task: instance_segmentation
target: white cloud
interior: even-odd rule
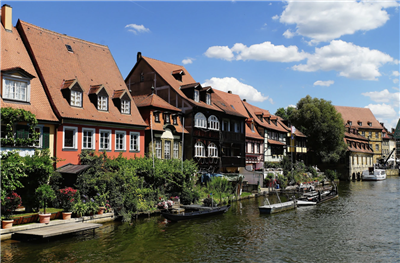
[[[233,94],[239,95],[242,99],[246,99],[250,101],[262,102],[270,98],[264,95],[253,87],[249,85],[242,83],[234,77],[230,77],[220,78],[213,77],[213,78],[205,80],[206,81],[200,85],[205,86],[210,86],[219,90],[227,92],[231,90]]]
[[[396,77],[400,76],[400,75],[399,71],[392,71],[392,76],[396,76]]]
[[[230,61],[231,60],[234,58],[234,54],[228,46],[211,46],[213,47],[209,47],[205,53],[206,56],[210,58],[218,58]]]
[[[289,108],[289,107],[297,109],[296,108],[298,107],[295,105],[291,104],[286,107],[285,108],[285,109]]]
[[[187,59],[183,59],[182,62],[182,63],[186,65],[187,64],[192,64],[194,60],[195,59],[189,58],[185,58]]]
[[[234,59],[239,60],[262,60],[274,62],[287,62],[300,61],[307,57],[307,53],[303,52],[304,51],[299,52],[297,46],[292,46],[286,47],[282,45],[275,45],[268,41],[260,44],[255,44],[248,47],[241,43],[237,43],[231,48],[224,46],[214,46],[209,48],[205,53],[206,56],[212,58],[218,58],[230,61]]]
[[[307,2],[299,1],[289,1],[280,17],[280,23],[291,24],[296,25],[296,34],[312,38],[311,42],[315,43],[333,40],[338,38],[344,35],[353,34],[358,31],[366,31],[378,28],[386,23],[389,19],[389,15],[385,9],[391,7],[398,7],[397,1],[376,2],[372,2],[349,0],[340,2],[336,1],[325,1],[321,2],[311,1]],[[278,14],[272,19],[279,19]]]
[[[332,40],[330,44],[320,48],[315,48],[315,53],[307,56],[308,59],[306,64],[300,64],[292,67],[294,70],[310,72],[319,71],[317,70],[329,71],[333,70],[338,71],[340,76],[343,76],[348,78],[370,80],[376,80],[381,74],[378,68],[387,63],[395,61],[394,59],[388,55],[380,51],[358,46],[341,40]]]
[[[290,38],[291,38],[296,34],[290,31],[292,30],[288,29],[283,33],[283,35],[284,37],[289,39]]]
[[[384,120],[390,120],[396,118],[398,118],[398,115],[391,105],[389,105],[384,103],[382,104],[370,104],[367,106],[365,106],[365,108],[369,108],[377,119]],[[386,121],[389,122],[391,121]]]
[[[397,90],[399,90],[399,87],[392,87],[392,89]]]
[[[271,18],[274,20],[278,20],[279,19],[279,15],[276,15]]]
[[[125,26],[126,29],[127,27],[129,32],[133,32],[135,34],[147,32],[150,32],[150,30],[142,25],[133,24],[129,24]]]
[[[391,93],[387,90],[389,89],[385,89],[381,91],[366,92],[361,94],[364,96],[368,97],[373,101],[379,103],[388,103],[398,108],[399,106],[400,97],[400,93],[398,92]]]
[[[268,98],[268,101],[272,104],[274,104],[274,102],[272,98]]]
[[[399,83],[399,79],[393,79],[393,83],[395,84]]]
[[[312,85],[317,86],[324,86],[328,87],[333,84],[334,84],[334,81],[333,80],[323,81],[319,80],[313,83],[315,84]]]

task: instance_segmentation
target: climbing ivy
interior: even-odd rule
[[[5,125],[5,132],[6,138],[1,138],[1,145],[3,146],[7,145],[24,146],[31,146],[38,139],[40,134],[36,132],[34,128],[38,123],[38,122],[34,114],[29,111],[22,109],[16,109],[9,107],[1,108],[1,119],[2,125]],[[29,136],[26,138],[17,138],[17,136],[14,136],[14,131],[13,129],[14,125],[21,122],[26,122],[29,127]]]

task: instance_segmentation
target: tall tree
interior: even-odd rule
[[[290,121],[294,110],[296,109],[293,107],[288,106],[287,108],[278,108],[275,114],[276,115],[284,119],[285,120],[286,120]]]
[[[306,97],[301,99],[297,104],[297,109],[294,109],[293,113],[290,118],[293,125],[300,130],[308,137],[307,145],[311,152],[313,154],[320,157],[323,162],[337,162],[344,154],[348,146],[344,142],[344,123],[340,113],[339,114],[329,100],[327,101],[323,99],[312,98],[308,95]]]

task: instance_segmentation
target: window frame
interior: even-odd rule
[[[156,154],[155,152],[156,158],[161,159],[162,157],[162,141],[160,139],[156,139],[155,142],[155,148]]]
[[[154,115],[154,121],[158,123],[160,123],[159,113],[160,114],[159,112],[155,112]]]
[[[36,129],[39,129],[39,135],[38,139],[39,145],[37,145],[33,144],[33,147],[38,148],[42,148],[43,146],[43,129],[44,125],[36,125],[34,128],[36,132]]]
[[[83,96],[83,92],[81,91],[71,90],[70,93],[70,106],[77,107],[81,108],[83,103],[82,104]],[[80,94],[80,98],[79,105],[77,105],[73,104],[73,99],[72,101],[73,95],[74,94]],[[75,99],[74,101],[76,102]]]
[[[102,129],[100,129],[99,132],[99,151],[111,151],[112,149],[112,130]],[[102,148],[101,145],[102,137],[102,133],[107,133],[109,134],[108,139],[109,140],[108,143],[108,148]]]
[[[193,156],[198,157],[206,157],[205,154],[205,147],[203,143],[201,142],[196,142],[195,145],[195,155]],[[200,155],[197,154],[200,153]]]
[[[195,114],[194,119],[194,127],[198,128],[202,128],[207,129],[207,124],[208,126],[207,119],[203,113],[201,112],[199,112]]]
[[[114,135],[115,133],[115,151],[126,151],[126,131],[119,130],[115,130]],[[118,147],[117,146],[119,142],[118,141],[117,135],[123,135],[123,145],[122,149]]]
[[[130,142],[129,145],[131,153],[132,152],[140,152],[140,132],[130,132],[129,134],[130,136],[130,140],[129,138]],[[135,134],[138,137],[136,138],[137,144],[137,150],[133,149],[132,148],[133,143],[132,145],[133,139]]]
[[[3,75],[2,80],[2,98],[5,99],[14,101],[27,102],[29,103],[30,101],[30,96],[31,90],[30,79],[29,79],[22,77],[18,77],[10,75]],[[16,82],[21,82],[26,84],[25,96],[25,100],[7,97],[5,96],[5,92],[7,87],[6,82],[6,80]],[[15,90],[14,94],[16,94],[16,87]],[[10,94],[10,93],[11,92],[7,93]]]
[[[209,143],[207,147],[208,153],[208,157],[214,158],[218,158],[218,148],[215,143],[211,142],[212,143]]]
[[[211,105],[211,94],[210,93],[206,93],[206,104]]]
[[[196,102],[200,102],[200,94],[199,90],[196,90],[195,88],[194,93],[194,101]]]
[[[124,114],[130,114],[131,110],[131,101],[129,100],[121,100],[121,113]],[[126,105],[124,104],[127,103]]]
[[[92,128],[87,128],[83,127],[82,130],[82,149],[93,149],[91,150],[95,149],[95,141],[96,129]],[[92,143],[91,141],[92,147],[88,148],[90,147],[84,147],[84,145],[85,131],[91,131],[92,133],[91,138],[92,136]]]
[[[107,96],[103,96],[99,95],[97,99],[97,109],[101,111],[108,111],[108,98]],[[105,105],[103,105],[103,103],[104,101]],[[104,106],[106,107],[104,108],[103,106]]]
[[[179,141],[174,141],[173,146],[173,158],[175,159],[179,159]]]
[[[209,115],[208,122],[208,128],[211,130],[215,130],[219,131],[220,127],[220,123],[218,119],[215,115],[211,115],[210,117]]]
[[[68,150],[74,150],[78,149],[78,127],[68,126],[63,126],[63,147],[61,148]],[[72,142],[73,140],[73,145],[72,147],[68,146],[65,146],[65,131],[67,130],[73,130],[73,135]]]
[[[171,141],[169,140],[165,140],[164,143],[164,159],[167,160],[171,159]]]

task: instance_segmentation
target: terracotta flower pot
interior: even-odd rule
[[[67,220],[71,219],[72,212],[62,212],[62,214],[63,220]]]
[[[49,214],[39,214],[39,221],[40,223],[44,223],[48,224],[50,221],[51,213],[47,213]]]
[[[105,210],[105,207],[99,207],[98,213],[96,214],[103,214]]]
[[[8,229],[12,228],[14,220],[12,219],[10,220],[2,220],[2,229]]]

